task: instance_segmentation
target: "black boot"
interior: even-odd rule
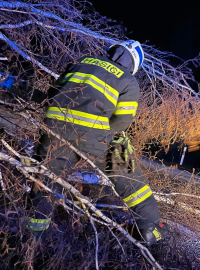
[[[143,228],[139,229],[139,231],[141,235],[141,241],[143,240],[147,246],[151,246],[158,242],[158,241],[163,240],[168,236],[169,231],[169,227],[166,223],[162,223],[160,222],[157,224],[152,224],[154,223],[148,224],[147,224],[146,228]]]

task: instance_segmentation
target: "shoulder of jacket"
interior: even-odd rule
[[[128,84],[133,85],[134,85],[134,86],[139,88],[139,83],[136,77],[132,75],[131,74],[130,83]]]
[[[136,92],[140,92],[140,87],[138,82],[136,78],[132,75],[130,73],[131,77],[130,75],[127,79],[126,77],[126,86],[124,90],[125,92],[129,91],[127,92],[131,91],[132,93],[132,91]]]

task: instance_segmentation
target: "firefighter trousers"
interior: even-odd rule
[[[136,166],[134,173],[121,173],[116,177],[114,172],[110,173],[105,171],[106,164],[105,159],[108,147],[105,143],[99,142],[97,138],[91,138],[84,141],[81,141],[76,145],[75,141],[68,141],[72,144],[79,150],[85,154],[88,158],[94,162],[97,167],[106,173],[114,184],[117,192],[140,219],[137,223],[138,223],[139,228],[146,228],[150,224],[154,223],[158,224],[160,217],[156,201],[149,186],[148,181],[139,168]],[[80,157],[66,145],[60,145],[60,142],[54,137],[45,134],[41,136],[40,142],[37,147],[36,152],[37,156],[47,160],[49,169],[57,175],[69,175],[79,160],[80,162]],[[47,185],[52,189],[62,194],[63,187],[56,183],[48,182]],[[44,211],[43,206],[47,206],[47,202],[44,203],[44,197],[41,204],[36,195],[35,205],[39,206],[38,212],[42,213]],[[52,211],[52,204],[49,202],[49,210],[45,209],[45,215],[49,216]]]

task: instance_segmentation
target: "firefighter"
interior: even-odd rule
[[[114,184],[116,190],[126,203],[140,218],[137,224],[143,238],[150,246],[162,238],[162,224],[160,223],[160,216],[156,202],[147,180],[142,174],[141,170],[134,164],[133,155],[133,149],[128,138],[116,135],[126,130],[133,121],[138,105],[138,101],[140,89],[137,80],[134,76],[143,63],[144,55],[143,50],[139,42],[130,40],[112,45],[109,49],[107,57],[85,56],[81,58],[74,64],[68,65],[66,71],[59,77],[54,86],[49,91],[49,106],[46,112],[44,123],[52,130],[71,143],[82,152],[98,166],[101,170],[106,172],[106,157],[109,147],[116,149],[123,146],[125,156],[123,161],[131,161],[128,170],[120,173],[120,176],[111,178]],[[62,144],[54,137],[47,134],[42,134],[41,138],[36,150],[37,157],[45,160],[52,172],[58,175],[73,168],[80,159],[78,155]],[[47,200],[39,191],[33,201],[37,207],[37,211],[34,217],[30,218],[29,228],[36,231],[41,231],[47,229],[50,225],[52,210],[52,203]],[[49,187],[62,194],[62,187],[55,183],[49,183]],[[118,154],[115,150],[113,155]]]

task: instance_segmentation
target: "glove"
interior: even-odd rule
[[[134,157],[134,149],[132,145],[130,143],[130,138],[118,135],[114,138],[114,139],[110,144],[111,147],[112,161],[113,164],[117,164],[119,168],[117,169],[125,170],[123,169],[127,169],[129,173],[131,171],[133,172],[135,168]]]
[[[165,223],[158,222],[160,223],[157,225],[152,225],[145,229],[141,229],[140,232],[140,233],[148,246],[152,246],[153,245],[157,242],[161,240],[163,240],[167,238],[169,230],[169,226]]]

